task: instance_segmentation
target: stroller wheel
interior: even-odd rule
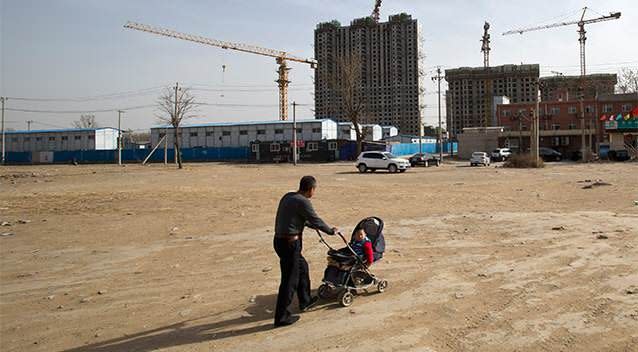
[[[380,293],[384,292],[388,285],[388,282],[385,280],[380,280],[377,285],[378,290]]]
[[[348,307],[352,304],[354,299],[354,295],[350,292],[346,290],[344,290],[339,294],[338,299],[339,303],[344,307]]]
[[[321,284],[318,288],[317,293],[320,298],[325,299],[330,297],[331,289],[328,285],[324,284]]]

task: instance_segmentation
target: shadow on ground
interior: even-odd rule
[[[255,302],[246,309],[247,315],[238,318],[196,325],[191,325],[194,321],[200,319],[189,320],[158,328],[144,331],[121,337],[66,350],[64,352],[99,352],[134,351],[151,351],[164,348],[173,347],[208,341],[213,341],[231,337],[252,334],[273,329],[273,314],[266,312],[266,309],[273,309],[276,302],[276,294],[257,296]],[[250,327],[242,327],[250,323]],[[263,323],[256,325],[251,325],[259,322]]]

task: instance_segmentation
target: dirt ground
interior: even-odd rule
[[[160,165],[34,166],[0,168],[0,221],[10,225],[1,227],[0,248],[0,346],[2,351],[345,351],[638,351],[638,198],[638,163],[597,164],[550,164],[542,170],[517,170],[450,163],[437,168],[418,168],[403,174],[358,174],[351,163],[322,165],[271,165],[189,164],[182,171]],[[278,260],[272,248],[274,214],[281,194],[296,188],[299,177],[309,173],[318,177],[319,189],[313,203],[321,217],[349,233],[361,218],[375,214],[385,220],[387,249],[384,259],[373,266],[374,273],[390,282],[384,294],[371,291],[356,297],[353,306],[344,309],[331,300],[323,300],[317,309],[302,314],[298,324],[274,330],[271,323],[279,277]],[[310,264],[313,289],[319,285],[326,262],[326,248],[311,231],[305,232],[304,253]],[[605,184],[584,188],[600,178]],[[330,237],[330,244],[341,245],[337,237]]]

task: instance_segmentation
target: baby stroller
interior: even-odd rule
[[[338,234],[347,246],[337,250],[332,247],[326,242],[321,234],[317,231],[321,242],[325,244],[329,249],[327,253],[328,265],[324,272],[324,277],[321,284],[318,289],[318,295],[322,298],[328,298],[336,296],[339,303],[345,307],[350,306],[353,302],[354,296],[361,291],[365,291],[376,286],[378,292],[383,292],[387,288],[388,282],[375,276],[365,264],[362,258],[356,254],[342,234]],[[372,243],[373,253],[375,262],[382,258],[385,247],[385,242],[383,234],[383,221],[377,217],[369,217],[360,221],[353,231],[352,236],[359,230],[363,229]]]

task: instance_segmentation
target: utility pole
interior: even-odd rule
[[[584,79],[585,78],[581,77],[581,83],[579,89],[580,114],[581,124],[581,162],[587,162],[586,149],[585,125],[584,101]]]
[[[5,97],[0,97],[1,107],[1,124],[2,144],[1,162],[4,166],[5,162],[5,111],[5,101],[8,99]]]
[[[423,121],[421,117],[419,117],[419,152],[421,156],[423,152],[422,149],[422,143],[424,131]]]
[[[31,124],[36,121],[32,120],[28,120],[26,121],[27,125],[27,131],[30,131],[31,129]]]
[[[296,105],[297,105],[295,101],[292,102],[293,110],[293,129],[292,133],[293,139],[293,162],[294,166],[297,166],[297,135],[296,114]]]
[[[438,95],[438,140],[439,154],[439,158],[442,162],[442,132],[441,109],[441,81],[443,78],[441,75],[441,71],[440,67],[441,66],[437,67],[437,76],[433,77],[432,78],[433,81],[437,81],[438,83],[438,91],[437,89]]]
[[[536,89],[536,94],[535,111],[533,117],[532,128],[532,132],[530,136],[531,152],[535,167],[537,167],[539,162],[539,149],[540,137],[539,139],[540,131],[540,105],[541,91],[543,88],[541,82],[537,80]]]
[[[118,110],[118,136],[117,140],[118,154],[118,165],[122,165],[122,143],[121,124],[121,115],[123,112],[122,110]]]

